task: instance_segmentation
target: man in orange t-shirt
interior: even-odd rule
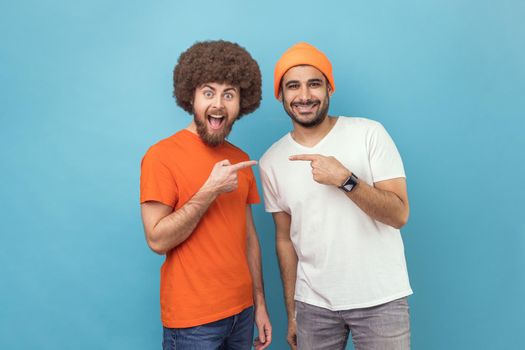
[[[236,120],[258,108],[261,98],[261,76],[258,65],[245,49],[236,44],[224,41],[208,41],[195,44],[180,56],[174,71],[174,95],[178,105],[194,117],[188,127],[152,146],[143,158],[141,170],[140,195],[143,222],[148,246],[158,254],[166,254],[166,259],[161,269],[161,316],[164,329],[163,349],[250,349],[252,344],[254,321],[258,329],[258,337],[253,343],[258,350],[270,346],[272,333],[264,297],[260,249],[250,206],[259,202],[255,179],[251,168],[256,162],[249,159],[248,155],[225,140]]]

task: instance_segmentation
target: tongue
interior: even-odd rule
[[[222,123],[222,119],[219,119],[211,117],[208,119],[210,120],[210,124],[213,129],[219,129]]]

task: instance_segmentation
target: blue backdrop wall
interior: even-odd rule
[[[140,159],[149,146],[189,124],[190,117],[177,107],[171,96],[171,72],[179,54],[197,40],[224,39],[240,43],[258,60],[263,74],[264,93],[262,107],[236,125],[230,139],[256,159],[292,126],[271,92],[273,65],[286,48],[299,41],[308,41],[323,50],[333,61],[337,91],[331,100],[331,113],[366,117],[382,121],[396,142],[406,166],[412,212],[408,225],[402,230],[414,296],[410,297],[413,349],[516,349],[523,345],[525,278],[524,162],[525,2],[517,0],[279,1],[52,1],[0,1],[0,113],[1,123],[0,156],[1,239],[0,250],[0,349],[159,349],[161,340],[159,313],[159,269],[163,259],[148,250],[143,235],[138,202]],[[275,253],[272,221],[260,204],[254,208],[256,224],[261,237],[267,298],[275,333],[273,349],[285,349],[286,320]]]

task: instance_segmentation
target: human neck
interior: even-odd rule
[[[194,121],[192,120],[190,124],[186,127],[186,131],[187,130],[197,135],[198,135],[197,128],[197,127]]]
[[[291,136],[295,141],[303,146],[312,147],[318,144],[330,131],[333,127],[337,121],[337,117],[333,117],[327,116],[320,124],[313,127],[305,127],[293,121],[294,128],[291,133]]]

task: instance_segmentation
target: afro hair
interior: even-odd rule
[[[211,82],[236,86],[240,88],[240,103],[239,120],[243,115],[253,112],[259,107],[261,99],[261,74],[258,64],[244,48],[235,43],[219,40],[212,41],[197,42],[180,55],[173,74],[174,96],[178,105],[189,113],[193,113],[192,101],[194,97],[195,89],[203,84]]]

